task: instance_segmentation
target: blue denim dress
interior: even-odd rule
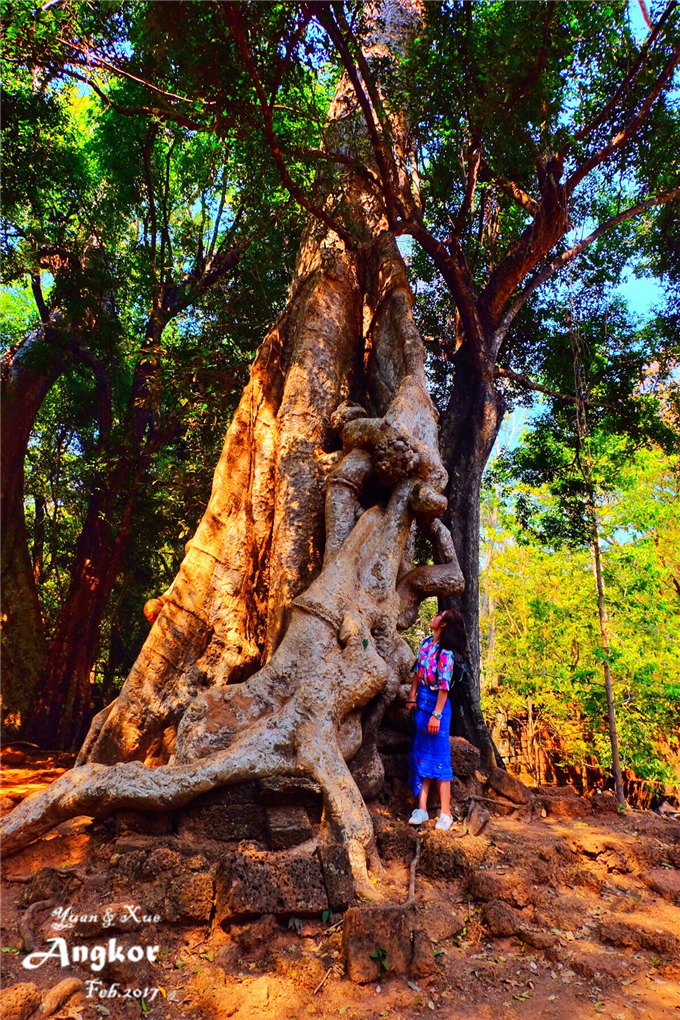
[[[451,704],[448,698],[443,708],[439,732],[431,735],[427,729],[429,720],[436,707],[438,691],[432,690],[423,684],[419,684],[416,699],[415,721],[416,733],[409,759],[409,784],[415,797],[419,796],[422,786],[422,779],[427,778],[443,781],[452,780],[450,740]]]

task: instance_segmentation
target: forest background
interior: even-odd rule
[[[227,108],[216,130],[206,130],[210,100],[184,100],[204,72],[196,42],[205,26],[186,31],[186,6],[197,23],[200,4],[13,3],[5,9],[3,257],[3,571],[6,675],[22,673],[3,698],[4,735],[77,749],[94,714],[112,699],[125,681],[149,629],[142,608],[171,584],[207,502],[224,435],[261,339],[285,304],[321,150],[322,125],[341,70],[317,26],[281,72],[277,132],[285,139],[289,181],[262,142],[255,113]],[[651,193],[672,196],[618,222],[522,305],[499,359],[496,380],[507,415],[485,474],[482,494],[481,599],[482,704],[498,738],[523,730],[565,768],[610,767],[603,661],[610,663],[623,766],[672,793],[680,783],[680,617],[679,300],[677,85],[656,101],[639,145],[597,171],[578,201],[578,215],[562,251]],[[636,54],[644,44],[651,55],[644,82],[652,92],[678,27],[676,4],[489,4],[428,4],[428,23],[391,85],[405,107],[419,108],[423,123],[422,184],[433,230],[446,224],[447,173],[466,179],[447,88],[471,56],[431,43],[475,18],[476,46],[487,51],[484,69],[477,68],[480,108],[493,136],[465,229],[478,262],[491,265],[527,207],[504,178],[501,125],[511,109],[528,135],[543,103],[544,122],[581,103],[579,70],[589,67],[592,111],[608,101],[635,110]],[[402,238],[435,405],[444,413],[456,376],[457,310],[432,261],[410,238]],[[305,4],[260,4],[249,27],[263,65]],[[603,649],[592,560],[590,497],[600,539],[611,645]],[[630,91],[608,94],[612,68],[626,71]],[[546,42],[551,18],[565,20],[565,43]],[[414,647],[435,607],[429,601],[410,635]],[[87,676],[86,697],[72,677]],[[360,7],[345,4],[351,24]],[[528,40],[527,7],[536,31]],[[16,569],[24,548],[31,562]]]

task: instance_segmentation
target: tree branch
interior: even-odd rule
[[[271,108],[268,102],[249,47],[242,28],[240,13],[232,3],[222,0],[219,9],[238,47],[258,97],[263,118],[265,135],[284,186],[300,205],[323,222],[341,238],[348,248],[353,248],[353,241],[349,233],[324,210],[308,200],[290,176],[274,128]]]
[[[103,70],[107,70],[117,75],[140,84],[151,91],[166,99],[173,99],[188,103],[195,108],[197,102],[205,106],[215,106],[217,101],[197,100],[161,89],[145,79],[139,77],[95,55],[90,51],[61,37],[57,37],[57,41],[86,57],[86,66],[91,67],[93,66]]]
[[[112,100],[92,79],[80,74],[69,67],[65,67],[63,71],[67,76],[88,85],[103,102],[116,113],[127,116],[154,116],[170,120],[185,128],[199,132],[203,132],[207,130],[206,126],[186,117],[173,109],[166,109],[159,107],[125,107]]]
[[[680,186],[669,192],[653,197],[625,210],[599,226],[592,233],[552,261],[533,277],[502,319],[494,335],[493,345],[496,355],[512,322],[531,294],[565,265],[582,252],[601,236],[626,220],[640,214],[653,207],[672,201],[680,195]]]
[[[404,232],[408,232],[422,247],[425,252],[430,255],[450,290],[457,308],[460,314],[466,336],[470,341],[480,345],[480,354],[484,339],[484,332],[481,325],[477,305],[477,296],[473,280],[461,249],[454,238],[453,253],[449,252],[443,243],[435,238],[423,224],[413,220],[404,224]]]
[[[482,182],[493,182],[504,193],[513,199],[516,203],[529,212],[532,216],[536,215],[539,209],[539,202],[524,191],[514,182],[494,172],[483,159],[480,164],[479,177]]]
[[[647,56],[649,50],[655,41],[668,17],[677,5],[677,0],[671,0],[661,17],[643,44],[639,56],[619,87],[609,101],[595,118],[588,124],[584,126],[574,133],[573,137],[578,143],[586,138],[605,120],[628,90],[642,66]],[[564,146],[559,155],[564,156],[568,146]],[[647,22],[651,29],[651,24]]]
[[[680,60],[680,41],[678,41],[669,60],[665,66],[654,87],[649,94],[637,113],[625,128],[618,132],[609,142],[577,168],[566,183],[567,192],[571,193],[580,181],[592,170],[633,137],[647,117],[654,104],[659,97],[664,86],[671,78],[674,70]]]
[[[210,261],[214,252],[226,198],[227,184],[227,179],[226,166],[223,169],[223,179],[219,206],[215,221],[213,230],[207,253],[207,261]]]
[[[150,155],[150,148],[155,140],[156,128],[150,125],[145,137],[140,143],[143,158],[144,174],[151,221],[151,269],[153,294],[152,298],[155,314],[160,299],[158,281],[157,252],[157,219]]]
[[[31,288],[40,318],[42,324],[47,327],[50,323],[50,316],[43,296],[40,275],[36,273],[31,273]]]
[[[535,382],[526,377],[507,368],[496,366],[494,369],[494,378],[505,378],[509,379],[528,390],[542,393],[569,405],[579,405],[579,400],[577,397],[559,392]],[[605,409],[614,410],[610,405],[598,402],[594,402],[586,400],[580,401],[590,407],[607,408]]]
[[[283,145],[281,150],[288,155],[328,162],[334,162],[346,166],[375,186],[380,187],[381,183],[380,178],[369,167],[352,157],[337,151],[300,147],[291,148]]]
[[[311,10],[302,10],[302,19],[287,48],[285,56],[281,61],[277,69],[274,81],[270,93],[270,105],[273,105],[275,98],[284,76],[286,70],[289,65],[291,57],[303,34],[312,16]]]
[[[459,240],[466,218],[471,206],[481,161],[481,149],[478,139],[472,139],[468,151],[468,170],[465,194],[452,229],[452,238]]]
[[[557,6],[554,0],[548,0],[546,17],[543,28],[542,47],[535,61],[529,67],[524,79],[513,91],[505,107],[506,113],[510,112],[539,79],[547,61],[549,50],[550,30]]]

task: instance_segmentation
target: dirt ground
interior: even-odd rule
[[[25,897],[45,868],[66,869],[63,903],[81,915],[101,912],[113,904],[110,877],[112,862],[138,843],[117,835],[114,827],[81,816],[4,862],[2,881],[2,957],[3,1012],[11,1020],[31,1015],[6,996],[21,997],[14,986],[32,981],[42,993],[67,978],[78,978],[86,984],[52,1015],[59,1018],[129,1017],[256,1020],[290,1020],[309,1017],[408,1018],[436,1013],[451,1020],[517,1020],[542,1016],[551,1020],[661,1020],[680,1015],[680,823],[643,810],[618,815],[606,795],[586,800],[569,791],[545,790],[536,795],[530,809],[493,816],[480,836],[461,835],[460,824],[448,833],[434,833],[432,820],[422,833],[422,854],[416,877],[416,906],[408,911],[410,926],[428,934],[416,978],[387,973],[366,984],[354,984],[345,975],[341,916],[279,919],[269,916],[236,925],[219,922],[216,913],[209,924],[194,926],[154,923],[150,916],[136,936],[141,943],[161,946],[156,962],[125,963],[118,974],[106,967],[99,977],[80,963],[62,967],[55,957],[33,970],[24,969],[26,931],[41,952],[55,936],[53,903],[27,911]],[[414,837],[406,824],[408,806],[394,796],[385,804],[371,805],[386,872],[374,885],[374,903],[403,903],[407,896]],[[3,804],[5,808],[59,774],[66,761],[38,759],[3,771]],[[109,988],[117,978],[122,994],[100,998],[99,990]],[[124,997],[126,983],[141,994]],[[163,837],[149,837],[147,842],[162,847]],[[75,942],[72,931],[62,933],[69,945]]]

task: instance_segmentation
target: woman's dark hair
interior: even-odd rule
[[[440,640],[440,649],[446,649],[452,651],[462,657],[467,656],[467,643],[463,617],[456,609],[449,609],[442,612],[441,615],[445,625]]]

